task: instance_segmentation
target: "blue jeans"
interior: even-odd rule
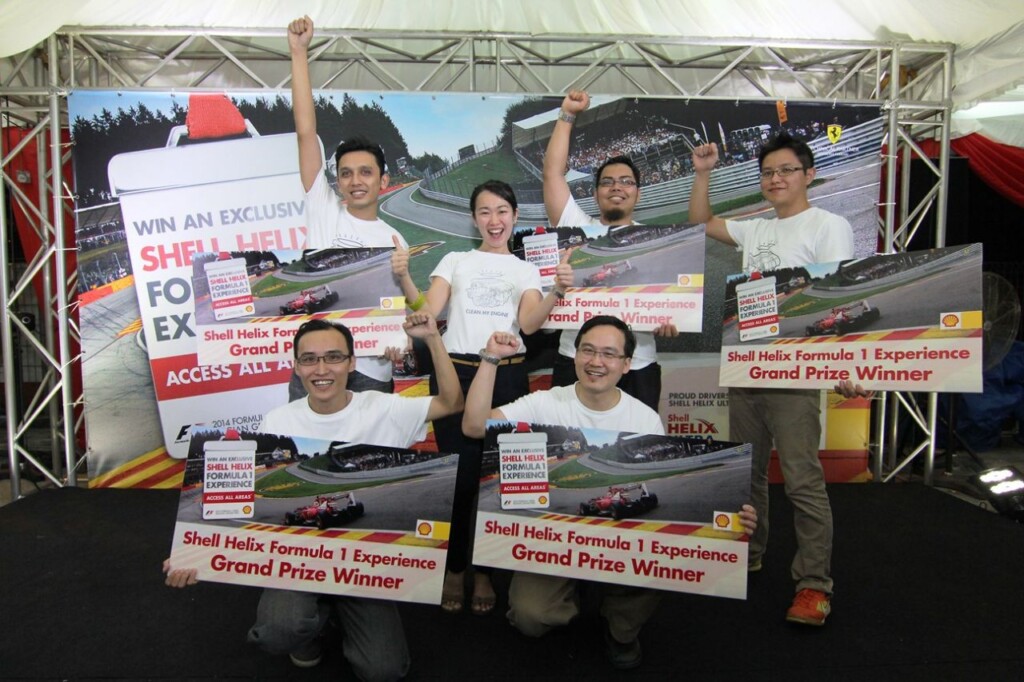
[[[249,630],[247,641],[258,645],[270,654],[287,654],[301,649],[319,637],[333,607],[344,632],[343,653],[359,679],[367,681],[398,680],[405,676],[410,666],[410,657],[399,613],[394,602],[372,599],[345,597],[287,590],[265,589],[260,597],[255,624]]]

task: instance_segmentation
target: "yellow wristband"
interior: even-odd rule
[[[418,297],[412,302],[408,303],[408,307],[415,312],[422,308],[426,301],[424,293],[420,290]]]

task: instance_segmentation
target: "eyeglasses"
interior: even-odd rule
[[[611,362],[624,359],[626,356],[623,354],[618,354],[609,350],[599,350],[591,346],[582,346],[577,349],[576,356],[586,361],[589,361],[597,357],[606,362]]]
[[[601,187],[609,188],[618,184],[624,187],[634,187],[638,184],[635,179],[630,177],[622,177],[616,178],[608,177],[604,177],[599,180],[598,185]]]
[[[352,355],[344,353],[340,351],[329,351],[322,355],[318,355],[311,353],[306,353],[299,356],[295,359],[298,365],[307,366],[313,366],[318,364],[321,359],[328,364],[340,364],[350,359]]]
[[[801,166],[785,166],[775,169],[762,169],[759,174],[761,180],[771,180],[776,173],[780,178],[785,178],[798,171],[805,170],[805,168]]]

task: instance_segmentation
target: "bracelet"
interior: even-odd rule
[[[563,291],[553,287],[552,291],[556,297],[557,299],[562,300],[566,298],[566,293]]]
[[[557,118],[570,124],[574,123],[576,119],[576,115],[570,114],[560,109]]]
[[[422,308],[426,301],[424,293],[420,290],[418,296],[412,303],[408,303],[408,307],[415,312]]]
[[[498,356],[487,351],[486,348],[482,348],[478,353],[480,357],[482,362],[486,362],[491,364],[497,367],[501,362],[501,358]]]

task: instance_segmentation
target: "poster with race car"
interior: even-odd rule
[[[293,359],[292,342],[295,332],[302,323],[313,317],[341,322],[349,328],[354,338],[354,353],[358,356],[381,356],[387,347],[404,347],[408,341],[402,326],[405,319],[405,300],[391,270],[391,248],[366,248],[360,249],[280,250],[195,254],[192,259],[192,281],[198,362],[203,365],[237,362],[289,362]],[[218,296],[231,299],[236,284],[211,278],[211,267],[219,273],[225,263],[239,262],[249,308],[222,320],[218,313]]]
[[[170,557],[172,568],[196,568],[199,580],[432,604],[440,603],[458,456],[420,450],[347,443],[198,425],[192,431]],[[204,453],[229,450],[255,451],[255,497],[250,503],[247,519],[204,513],[210,498]],[[231,476],[254,475],[251,467],[246,470],[222,469],[216,481],[226,486],[236,485]]]
[[[475,564],[520,571],[674,591],[742,599],[746,597],[748,540],[736,514],[749,498],[751,446],[692,436],[665,436],[539,424],[518,424],[489,420],[485,440],[473,558]],[[520,509],[502,502],[502,468],[533,465],[500,460],[498,436],[523,432],[544,433],[547,439],[548,499],[546,508]]]
[[[921,251],[873,256],[855,260],[780,269],[753,275],[776,277],[777,327],[770,336],[741,341],[737,289],[750,280],[752,275],[738,275],[728,278],[720,376],[720,386],[832,389],[839,381],[851,380],[870,390],[978,392],[982,391],[982,245],[974,244]]]
[[[633,225],[610,228],[602,226],[546,228],[546,234],[558,232],[560,249],[572,249],[567,262],[573,267],[575,283],[557,303],[543,326],[548,329],[578,329],[587,320],[597,315],[613,315],[621,318],[636,331],[652,331],[665,324],[672,324],[681,332],[699,332],[702,326],[703,310],[704,226],[662,225]],[[534,237],[530,230],[522,236],[525,245]]]

